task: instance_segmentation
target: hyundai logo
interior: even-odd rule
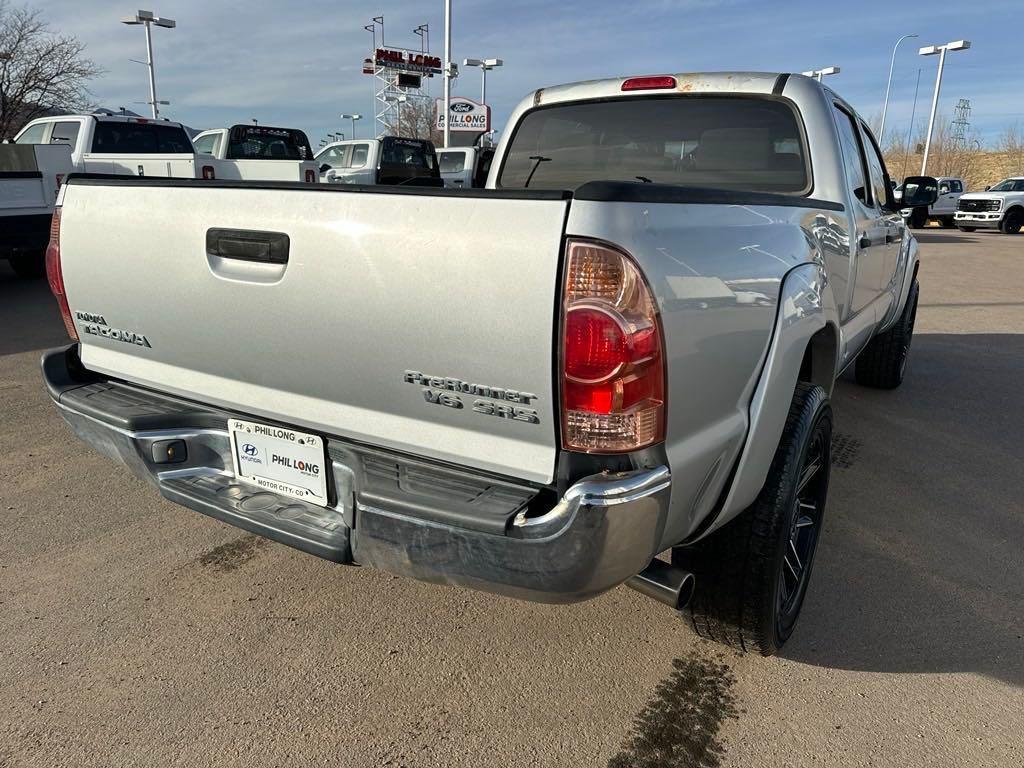
[[[458,102],[451,104],[450,109],[452,112],[461,113],[465,113],[472,112],[475,108],[473,104],[468,103],[464,102]]]
[[[256,446],[250,443],[245,443],[242,447],[244,453],[249,456],[255,456],[258,454],[258,450]]]

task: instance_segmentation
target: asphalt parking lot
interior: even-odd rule
[[[170,503],[74,438],[49,404],[38,375],[39,350],[64,342],[64,329],[44,281],[22,282],[0,268],[0,766],[328,765],[349,766],[1019,766],[1024,764],[1024,499],[1024,237],[933,229],[922,233],[921,304],[907,383],[897,392],[870,391],[844,379],[834,398],[837,438],[826,525],[801,623],[780,658],[741,657],[699,640],[666,608],[623,587],[576,607],[543,606],[403,580],[368,569],[339,567],[253,537]]]

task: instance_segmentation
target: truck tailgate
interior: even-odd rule
[[[460,194],[431,189],[403,190],[340,186],[305,187],[132,179],[74,179],[64,190],[61,233],[61,260],[67,293],[82,342],[81,357],[87,369],[273,421],[537,482],[552,480],[556,451],[556,396],[553,373],[558,274],[568,196],[555,192]],[[237,259],[238,242],[254,233],[266,253],[279,253],[287,235],[287,263]],[[516,419],[507,405],[536,412],[532,419]]]
[[[86,154],[83,159],[84,169],[89,173],[186,178],[196,178],[195,156],[188,154],[140,154],[136,155],[102,154]]]

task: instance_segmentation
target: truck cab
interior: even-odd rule
[[[196,178],[195,152],[186,130],[180,123],[132,116],[99,113],[90,115],[68,115],[39,118],[28,123],[15,137],[15,144],[42,145],[68,145],[71,149],[71,172],[119,174],[189,178]]]
[[[315,155],[321,182],[328,183],[371,185],[443,186],[434,145],[427,140],[390,136],[374,139],[338,141],[327,145]]]
[[[458,188],[480,188],[485,187],[490,168],[496,149],[492,147],[450,147],[437,151],[438,161],[440,171],[445,187]]]
[[[210,179],[302,181],[315,184],[318,180],[317,168],[310,145],[305,133],[297,129],[257,125],[238,124],[228,128],[220,128],[203,131],[193,138],[193,145],[198,156],[202,178]]]

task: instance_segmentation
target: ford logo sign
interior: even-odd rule
[[[242,447],[244,453],[248,456],[255,456],[258,454],[258,450],[256,446],[250,443],[245,443]]]
[[[452,112],[461,113],[466,113],[471,112],[475,109],[475,105],[469,103],[463,102],[458,102],[451,104],[450,109]]]

